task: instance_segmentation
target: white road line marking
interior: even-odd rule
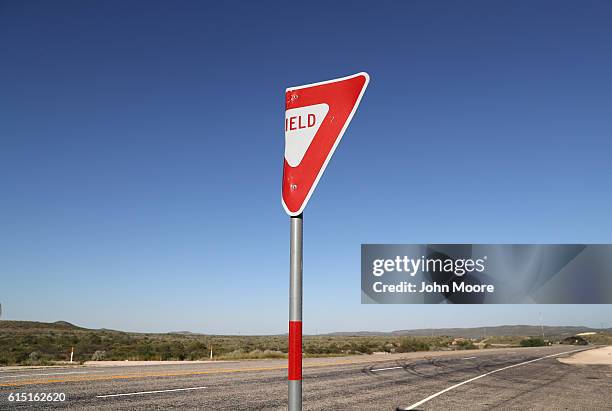
[[[505,370],[523,365],[535,362],[548,358],[553,357],[560,355],[567,354],[579,351],[583,351],[586,349],[580,349],[549,355],[532,360],[516,364],[498,369],[472,378],[452,386],[433,394],[428,397],[405,408],[402,410],[412,410],[417,407],[441,395],[458,387],[468,383],[479,379],[492,374]]]
[[[34,376],[51,376],[60,375],[79,374],[98,373],[102,371],[91,371],[87,372],[83,371],[84,372],[73,372],[45,373],[40,373],[24,374],[16,375],[4,376],[0,376],[0,379],[11,378],[27,377]]]
[[[396,369],[405,368],[401,366],[395,366],[397,367],[392,367],[377,369],[372,369],[371,371],[373,372],[389,370]]]
[[[462,359],[466,360],[478,358],[475,356],[471,356],[473,357],[465,357]]]
[[[164,390],[148,391],[128,393],[101,395],[95,396],[98,398],[102,398],[117,397],[124,396],[141,395],[158,393],[173,392],[182,391],[199,390],[207,388],[202,386],[203,387],[192,387],[188,388],[170,389]]]

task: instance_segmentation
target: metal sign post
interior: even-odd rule
[[[290,232],[290,278],[289,309],[289,342],[288,383],[289,411],[302,411],[302,267],[303,214],[290,218],[291,231]]]
[[[369,81],[368,73],[362,72],[351,76],[307,85],[288,88],[285,95],[285,149],[282,188],[282,205],[290,217],[291,224],[290,245],[290,290],[288,368],[288,411],[302,411],[302,267],[303,211],[328,163],[331,158],[355,112]]]

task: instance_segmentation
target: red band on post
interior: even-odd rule
[[[302,321],[289,321],[289,344],[288,367],[288,380],[302,380]]]

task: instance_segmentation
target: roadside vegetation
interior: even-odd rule
[[[74,362],[81,363],[87,361],[114,360],[209,360],[212,347],[214,360],[281,358],[287,357],[287,335],[263,336],[227,336],[184,333],[151,334],[145,333],[131,333],[109,330],[94,330],[78,327],[65,322],[49,323],[14,321],[0,321],[0,365],[45,365],[67,362],[74,346]],[[318,336],[303,336],[304,357],[317,357],[387,353],[401,353],[419,351],[489,348],[491,344],[472,339],[455,338],[448,336],[425,336],[369,335],[355,336],[337,335],[322,335]],[[612,343],[612,336],[592,336],[599,343]],[[513,337],[513,346],[523,345],[520,339]],[[490,337],[486,340],[499,341]],[[535,339],[527,339],[532,343]]]
[[[520,341],[520,345],[523,347],[538,347],[545,346],[546,342],[541,338],[528,338]]]

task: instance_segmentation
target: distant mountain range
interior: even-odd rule
[[[537,336],[542,334],[541,326],[527,325],[502,325],[497,326],[458,328],[405,329],[386,332],[361,331],[349,332],[335,332],[318,335],[335,336],[442,336],[472,338],[479,338],[495,336]],[[28,321],[18,321],[0,320],[0,332],[28,332],[56,330],[68,331],[68,330],[85,332],[92,331],[122,332],[113,330],[101,329],[89,329],[75,325],[65,321],[59,321],[51,323]],[[602,330],[583,326],[544,326],[543,330],[546,337],[560,337],[573,335],[584,332],[598,332]],[[188,336],[202,336],[207,334],[196,333],[188,331],[175,331],[167,333],[146,333],[150,334],[176,334]],[[612,332],[612,327],[602,331]],[[129,333],[133,334],[145,334],[143,333]]]
[[[386,332],[371,332],[367,331],[347,332],[338,332],[326,334],[332,336],[383,336],[387,335],[400,336],[443,336],[473,338],[480,338],[494,336],[535,336],[543,334],[541,326],[527,325],[500,325],[502,326],[482,327],[456,328],[409,329]],[[557,337],[574,335],[583,332],[597,332],[602,330],[583,326],[544,326],[543,330],[546,337]],[[611,332],[612,328],[608,328],[603,331]]]

